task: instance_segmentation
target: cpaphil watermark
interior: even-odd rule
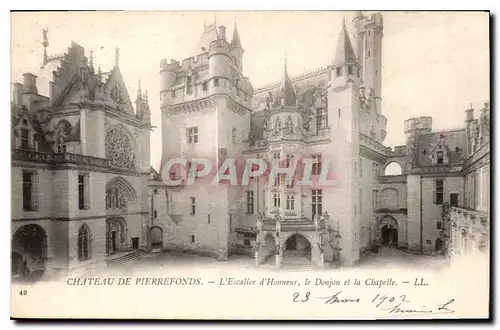
[[[218,185],[223,184],[248,186],[252,180],[257,180],[264,184],[285,185],[289,187],[302,186],[336,186],[337,181],[331,170],[331,161],[327,160],[320,162],[314,158],[289,159],[285,161],[269,162],[261,158],[251,158],[244,160],[240,160],[233,158],[227,158],[219,164],[207,158],[194,158],[189,160],[182,158],[172,158],[165,162],[161,170],[161,176],[164,183],[169,186],[204,184]]]

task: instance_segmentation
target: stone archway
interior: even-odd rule
[[[277,241],[273,234],[268,232],[268,233],[264,235],[262,241],[258,240],[257,245],[258,249],[256,255],[256,260],[257,264],[262,264],[272,258],[274,262],[274,257],[278,252]]]
[[[106,254],[113,254],[127,247],[127,227],[126,222],[123,218],[119,217],[115,217],[106,219]]]
[[[284,247],[284,261],[287,259],[294,259],[298,263],[302,260],[306,260],[310,262],[312,259],[312,246],[309,240],[304,236],[300,234],[292,234],[285,240]]]
[[[386,215],[380,219],[378,223],[377,240],[380,245],[384,245],[388,246],[395,245],[397,246],[398,240],[398,223],[392,216]]]
[[[31,278],[38,278],[42,276],[45,271],[45,264],[47,257],[47,235],[45,231],[40,225],[34,224],[28,224],[30,225],[25,225],[16,230],[12,239],[12,251],[11,255],[12,267],[11,273],[12,277],[21,277],[22,279]]]
[[[151,249],[154,250],[162,250],[163,248],[163,230],[160,226],[155,226],[150,228],[150,235]]]

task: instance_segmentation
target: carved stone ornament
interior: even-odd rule
[[[106,158],[111,161],[111,165],[115,167],[128,169],[132,169],[136,167],[136,156],[130,140],[126,134],[121,128],[115,127],[109,130],[106,134],[105,143],[105,152]]]

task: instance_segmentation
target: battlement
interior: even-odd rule
[[[219,39],[211,42],[209,48],[210,46],[209,53],[209,57],[215,54],[222,53],[227,55],[230,56],[231,52],[231,47],[229,43],[225,40],[223,39]]]
[[[161,71],[165,70],[172,71],[178,71],[187,70],[189,66],[196,67],[208,64],[208,52],[204,52],[197,55],[189,57],[184,59],[180,62],[170,58],[170,64],[167,58],[161,59],[160,65]]]
[[[328,71],[330,67],[331,66],[324,66],[319,68],[308,71],[295,76],[289,77],[293,85],[293,83],[310,77],[315,75],[324,73]],[[258,93],[267,90],[272,89],[279,86],[281,82],[275,82],[273,83],[264,85],[264,86],[255,89],[254,93]]]
[[[407,120],[404,121],[404,130],[405,134],[411,133],[416,131],[423,132],[431,132],[432,130],[432,117],[424,116],[420,116],[422,117],[415,118],[411,118]]]
[[[363,19],[362,26],[365,28],[372,28],[376,26],[383,27],[383,18],[381,13],[376,13],[363,17]]]

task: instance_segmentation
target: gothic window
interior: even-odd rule
[[[340,68],[336,68],[336,76],[339,77],[342,75],[342,68],[338,67]]]
[[[213,83],[214,81],[214,87],[220,86],[219,85],[219,78],[214,78]]]
[[[348,66],[348,75],[352,75],[353,73],[353,67],[352,66]]]
[[[131,169],[135,168],[136,164],[136,156],[130,140],[127,136],[127,134],[123,132],[123,130],[115,127],[111,129],[106,133],[105,150],[106,158],[110,160],[112,166],[120,168],[124,168]]]
[[[22,176],[23,181],[22,183],[23,191],[22,189],[23,197],[23,211],[36,211],[38,208],[38,186],[37,173],[29,171],[23,171]]]
[[[78,234],[78,257],[81,261],[90,259],[91,257],[91,233],[89,227],[85,224],[80,227]]]
[[[124,212],[128,211],[127,210],[127,200],[125,196],[122,191],[118,187],[114,186],[115,187],[108,188],[106,191],[106,207],[107,211],[109,209]]]
[[[202,86],[202,90],[205,91],[207,91],[208,87],[207,82],[203,82]]]

